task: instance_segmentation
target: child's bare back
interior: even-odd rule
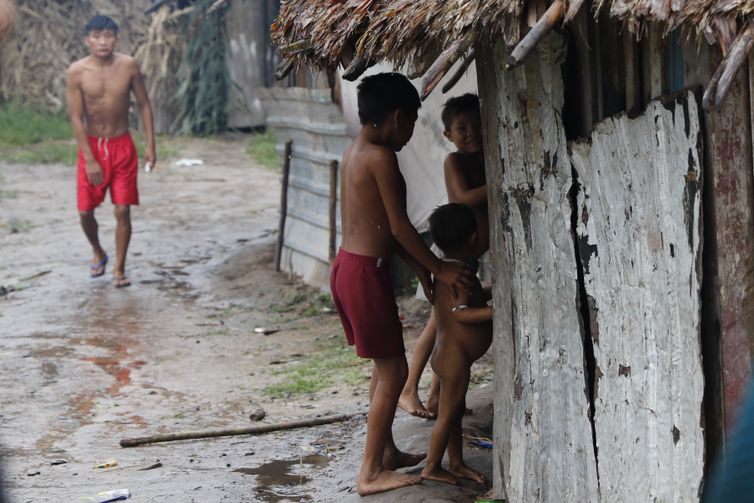
[[[435,291],[435,304],[438,328],[436,340],[431,363],[436,374],[441,377],[446,373],[461,364],[468,367],[486,353],[492,343],[492,333],[491,308],[487,307],[488,296],[483,289],[479,280],[474,277],[474,283],[464,304],[454,296],[451,290],[443,285],[437,285]],[[452,374],[446,376],[452,379]],[[460,361],[454,363],[455,358]]]

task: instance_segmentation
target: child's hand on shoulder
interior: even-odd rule
[[[453,296],[457,298],[459,289],[463,289],[467,290],[471,288],[474,276],[470,268],[463,264],[448,262],[442,262],[439,271],[436,276],[438,280],[446,284],[451,288]]]

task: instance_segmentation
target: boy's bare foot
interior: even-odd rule
[[[460,482],[458,478],[453,474],[439,466],[435,468],[431,468],[428,466],[423,469],[422,473],[422,477],[427,480],[433,480],[454,485],[458,485]]]
[[[436,418],[438,411],[438,406],[439,398],[436,394],[432,394],[428,396],[425,407],[428,412],[433,415],[431,416]]]
[[[392,452],[386,452],[383,458],[383,466],[389,470],[395,470],[399,468],[410,467],[416,465],[426,458],[426,453],[420,453],[414,454],[402,452],[394,449]]]
[[[422,480],[421,476],[405,474],[389,470],[382,470],[376,477],[368,478],[364,476],[360,476],[357,485],[357,491],[359,495],[363,496],[387,491],[403,487],[419,484]]]
[[[436,412],[432,412],[426,409],[419,398],[418,393],[415,391],[409,392],[403,391],[399,397],[398,406],[411,415],[426,419],[436,418]]]
[[[477,482],[481,484],[486,484],[486,479],[483,474],[475,470],[464,464],[461,464],[457,466],[450,466],[449,469],[452,474],[460,478],[470,479]]]

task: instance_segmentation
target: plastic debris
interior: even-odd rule
[[[94,503],[107,503],[115,501],[125,500],[131,497],[131,492],[127,489],[116,489],[112,490],[104,491],[98,493],[93,497],[87,497],[81,498],[82,501]]]
[[[99,469],[110,468],[116,466],[117,466],[118,462],[117,460],[113,459],[102,462],[98,462],[94,467],[95,469]]]
[[[193,166],[202,165],[203,164],[203,160],[199,159],[190,159],[184,158],[177,161],[175,161],[174,165],[180,167],[189,167]]]
[[[260,327],[256,327],[255,329],[254,327],[254,332],[260,334],[267,335],[278,332],[280,330],[279,329]]]
[[[152,170],[152,163],[148,162],[146,162],[144,166],[144,170],[146,173],[150,173]]]

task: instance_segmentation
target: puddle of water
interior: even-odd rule
[[[233,471],[236,472],[256,476],[256,483],[255,492],[263,501],[267,503],[312,501],[311,497],[301,486],[309,482],[312,478],[299,472],[303,470],[320,469],[326,466],[330,460],[328,456],[317,454],[314,454],[293,460],[276,460],[262,465],[256,468],[240,468]]]

